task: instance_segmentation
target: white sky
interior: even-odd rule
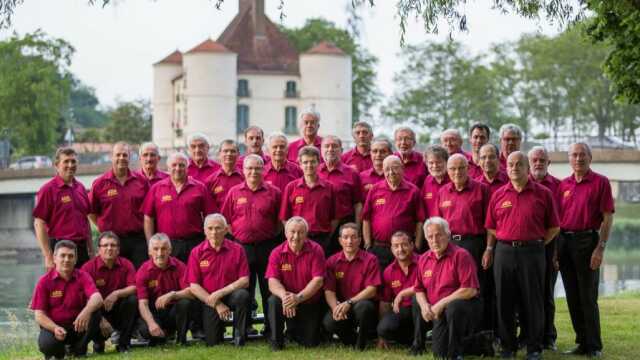
[[[105,105],[113,105],[117,99],[130,100],[141,97],[152,98],[152,64],[178,48],[182,51],[188,50],[208,37],[216,39],[237,12],[238,0],[225,0],[221,10],[214,8],[215,0],[120,0],[105,8],[87,5],[87,0],[28,0],[17,8],[11,29],[0,31],[0,38],[5,38],[15,31],[22,34],[40,29],[52,36],[63,38],[74,46],[76,50],[71,69],[83,82],[95,88],[100,101]],[[393,75],[401,64],[397,56],[400,50],[398,21],[396,15],[395,0],[378,0],[373,8],[367,7],[363,14],[362,43],[380,60],[377,70],[379,87],[386,96],[394,92]],[[543,22],[538,23],[515,16],[506,16],[488,8],[487,0],[476,0],[467,5],[469,33],[454,33],[454,38],[464,43],[473,54],[483,51],[493,43],[516,39],[523,33],[540,31],[546,34],[556,33],[558,29]],[[345,28],[347,17],[344,5],[351,0],[285,0],[285,26],[300,26],[310,17],[323,17]],[[420,23],[412,23],[408,29],[407,42],[415,43],[429,39],[446,39],[449,34],[445,23],[439,36],[426,36]],[[275,22],[279,22],[278,0],[265,0],[266,14]]]

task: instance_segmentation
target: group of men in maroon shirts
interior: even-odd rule
[[[302,138],[289,144],[285,135],[276,133],[265,139],[261,129],[252,125],[244,132],[246,155],[240,157],[238,144],[231,140],[221,141],[216,162],[209,158],[209,143],[205,135],[194,134],[187,142],[189,156],[176,151],[167,157],[168,174],[159,170],[160,151],[152,142],[140,145],[140,170],[129,170],[130,145],[119,141],[112,149],[112,168],[94,181],[89,193],[75,178],[78,157],[70,147],[57,150],[55,162],[57,175],[40,189],[33,212],[35,230],[47,271],[37,284],[31,305],[41,329],[38,345],[46,357],[65,357],[65,344],[75,355],[84,355],[91,340],[97,353],[104,350],[104,342],[114,330],[119,334],[117,351],[128,351],[134,328],[152,344],[163,343],[175,333],[177,343],[186,344],[188,330],[211,346],[220,343],[229,320],[233,323],[232,343],[243,346],[251,326],[256,284],[261,292],[265,334],[274,350],[283,349],[285,338],[312,347],[335,335],[344,343],[363,350],[375,336],[380,349],[392,342],[409,345],[412,354],[423,353],[429,328],[434,356],[460,359],[466,354],[489,354],[494,332],[504,358],[513,358],[520,347],[526,347],[527,359],[541,359],[543,349],[556,350],[553,290],[560,269],[578,346],[568,353],[599,357],[602,349],[597,302],[599,270],[612,222],[613,200],[608,179],[590,170],[591,150],[586,143],[571,144],[568,153],[573,174],[561,181],[548,174],[549,156],[543,147],[534,147],[527,155],[519,150],[523,131],[511,123],[500,128],[500,148],[490,143],[490,128],[475,123],[468,134],[472,152],[462,150],[462,135],[452,128],[441,133],[441,145],[430,145],[423,155],[415,150],[416,138],[412,128],[400,127],[394,133],[395,151],[387,138],[374,138],[371,125],[360,121],[353,126],[354,149],[344,153],[338,136],[318,136],[321,115],[312,110],[303,112],[298,120]],[[89,220],[100,230],[95,257]]]

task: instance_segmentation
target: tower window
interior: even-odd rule
[[[297,118],[297,108],[292,106],[289,106],[285,108],[285,123],[284,130],[285,134],[296,134],[297,132],[296,120]]]
[[[249,97],[250,95],[248,80],[244,79],[240,79],[239,81],[238,79],[237,96],[240,97]]]
[[[295,81],[287,81],[286,84],[285,97],[290,98],[295,98],[299,97],[297,90],[297,85]]]
[[[242,134],[248,128],[249,124],[249,107],[246,105],[238,105],[237,108],[237,119],[236,123],[237,127],[237,134]]]

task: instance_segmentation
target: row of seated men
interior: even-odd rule
[[[326,259],[322,247],[307,238],[308,224],[302,217],[292,217],[285,225],[286,240],[271,251],[265,276],[271,293],[266,313],[267,336],[273,350],[283,349],[285,342],[285,324],[290,339],[306,347],[313,347],[334,334],[344,343],[363,350],[377,334],[379,348],[386,348],[391,341],[410,346],[413,354],[424,352],[426,330],[432,327],[432,352],[439,358],[460,359],[466,354],[492,354],[492,337],[480,331],[482,307],[475,263],[467,251],[450,242],[451,235],[447,221],[437,216],[426,221],[424,229],[430,250],[419,257],[408,234],[399,230],[392,236],[391,247],[395,260],[382,273],[374,255],[362,249],[359,227],[353,222],[341,226],[339,240],[342,250]],[[119,255],[119,237],[110,231],[99,236],[99,255],[76,270],[76,245],[70,241],[59,241],[54,248],[54,267],[40,279],[36,286],[31,304],[41,330],[37,344],[45,357],[63,358],[67,344],[75,356],[86,355],[89,342],[94,342],[94,352],[104,352],[105,341],[115,329],[119,332],[117,351],[128,351],[137,317],[140,331],[153,345],[165,342],[174,335],[178,344],[186,344],[189,319],[194,315],[194,305],[200,304],[206,344],[212,346],[222,342],[226,322],[233,318],[233,345],[245,345],[251,304],[248,261],[241,246],[225,237],[228,230],[226,219],[220,214],[210,214],[205,220],[206,239],[191,252],[187,265],[171,255],[171,242],[165,234],[159,233],[151,237],[148,247],[149,259],[136,271],[131,262]]]
[[[166,233],[172,245],[172,255],[186,263],[191,252],[203,240],[203,218],[218,210],[229,222],[229,237],[243,245],[250,269],[250,289],[260,288],[263,309],[268,309],[269,284],[265,277],[270,252],[283,240],[282,223],[297,215],[308,221],[307,237],[320,245],[327,257],[339,251],[338,226],[353,221],[362,229],[363,247],[376,257],[381,270],[392,262],[391,239],[394,232],[403,231],[413,240],[417,254],[425,250],[423,224],[428,217],[441,216],[449,222],[454,242],[469,251],[475,263],[484,305],[483,329],[496,331],[506,356],[518,350],[512,299],[517,298],[522,331],[521,341],[533,359],[541,355],[542,348],[555,350],[553,287],[560,267],[576,334],[576,353],[597,355],[602,350],[597,303],[597,285],[599,269],[612,220],[613,202],[608,179],[590,170],[591,152],[587,144],[572,144],[568,153],[573,174],[561,182],[548,173],[549,158],[544,148],[533,148],[527,156],[518,150],[523,133],[516,125],[504,125],[500,132],[500,148],[488,143],[490,129],[479,123],[470,129],[471,154],[464,152],[459,131],[444,130],[440,145],[429,146],[424,156],[414,150],[416,136],[410,128],[398,128],[394,134],[396,153],[388,139],[374,138],[370,127],[365,123],[354,124],[355,148],[342,155],[341,140],[333,136],[318,137],[319,114],[306,112],[300,118],[301,139],[290,144],[282,134],[272,134],[267,140],[268,155],[262,152],[264,136],[259,128],[251,127],[244,135],[249,154],[239,160],[236,142],[223,140],[219,148],[219,165],[208,158],[209,145],[205,136],[195,135],[188,140],[189,157],[177,152],[167,158],[168,175],[158,170],[159,151],[153,144],[143,144],[140,149],[142,170],[129,171],[129,145],[120,142],[113,147],[112,168],[94,182],[89,194],[74,177],[78,162],[72,149],[60,149],[56,155],[57,176],[39,190],[34,211],[34,223],[47,268],[53,268],[53,246],[64,238],[77,243],[79,265],[87,261],[93,252],[88,217],[102,231],[114,231],[121,239],[121,254],[139,268],[147,258],[147,242],[156,233]],[[201,331],[201,322],[195,323],[192,330]],[[503,253],[505,243],[514,249]],[[504,276],[495,276],[496,271],[504,272]],[[367,169],[358,173],[351,168]]]

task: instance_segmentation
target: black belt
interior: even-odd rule
[[[597,234],[596,230],[590,229],[592,230],[574,231],[560,231],[563,235],[576,238],[581,237],[591,236]]]
[[[314,238],[328,236],[331,234],[328,232],[308,232],[307,237],[312,238]]]
[[[466,235],[454,234],[456,235],[451,235],[451,239],[456,242],[459,242],[463,240],[471,240],[484,239],[486,235],[482,234],[474,235]]]
[[[538,240],[518,241],[498,240],[498,244],[501,244],[508,247],[520,248],[521,247],[543,247],[544,245],[544,241],[542,240]]]

